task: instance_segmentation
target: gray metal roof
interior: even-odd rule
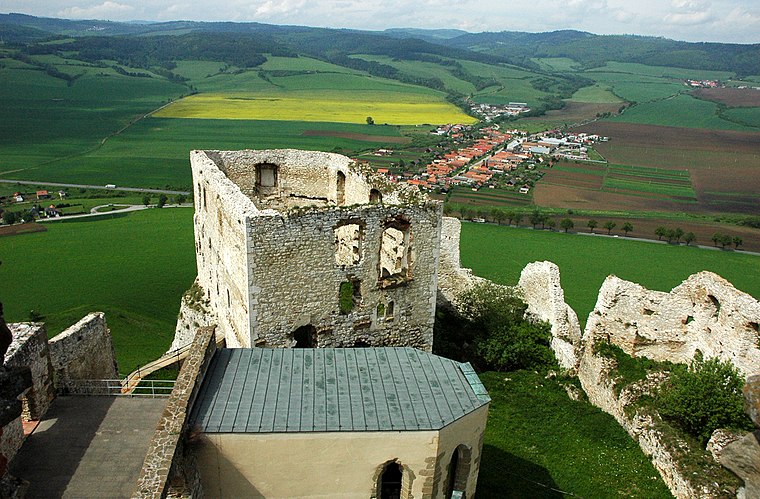
[[[411,348],[388,348],[326,349],[221,349],[215,354],[193,408],[191,422],[207,433],[260,433],[293,432],[434,430],[441,428],[488,403],[491,399],[469,363],[464,364]]]

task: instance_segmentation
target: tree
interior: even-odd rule
[[[684,231],[679,227],[678,227],[674,229],[674,236],[676,240],[676,242],[680,243],[681,236],[682,238],[684,234]]]
[[[506,218],[506,214],[504,211],[497,208],[493,208],[491,213],[492,217],[492,219],[500,225],[502,224],[502,223]]]
[[[529,220],[533,227],[535,229],[538,224],[541,223],[545,223],[545,219],[543,215],[544,214],[541,214],[539,210],[533,210],[529,218]]]
[[[627,237],[628,233],[634,230],[634,226],[629,222],[625,222],[622,227],[622,229]]]
[[[11,225],[17,222],[18,221],[18,217],[17,213],[8,211],[4,211],[6,212],[3,212],[3,220],[5,224]]]
[[[727,245],[731,245],[734,239],[729,235],[721,235],[720,243],[721,245],[724,250]]]
[[[566,234],[570,228],[571,230],[574,226],[574,222],[570,219],[566,218],[562,220],[561,219],[560,226],[564,230]]]
[[[549,218],[547,215],[545,222],[545,226],[552,230],[556,227],[556,222],[553,218]]]
[[[511,210],[507,210],[505,213],[505,216],[508,221],[508,225],[512,225],[513,220],[516,218],[516,214],[515,211]]]
[[[611,234],[611,230],[612,230],[616,227],[616,223],[611,221],[609,221],[604,224],[604,228],[608,230],[608,235]]]
[[[375,124],[374,120],[371,116],[367,116],[369,117],[366,117],[366,123],[369,125],[373,125]]]
[[[658,240],[662,240],[663,237],[667,235],[668,231],[667,227],[662,226],[658,226],[655,231],[655,233],[658,237]]]
[[[704,361],[698,353],[687,370],[682,369],[674,370],[669,383],[661,396],[661,406],[660,413],[662,417],[673,422],[688,433],[701,440],[704,446],[716,428],[730,428],[740,430],[749,430],[753,429],[751,421],[744,412],[744,399],[742,395],[744,380],[736,367],[728,361],[722,361],[716,358]]]
[[[587,225],[590,229],[590,233],[594,233],[594,229],[598,226],[598,222],[594,219],[590,219],[587,223]]]
[[[736,249],[738,249],[738,248],[743,242],[742,238],[739,236],[734,236],[732,239],[733,244],[734,244]]]
[[[714,246],[718,247],[717,246],[721,240],[722,239],[722,235],[721,234],[716,232],[716,233],[713,234],[711,240],[714,244]]]
[[[524,217],[524,214],[519,212],[516,212],[514,218],[515,224],[518,228],[520,225],[520,224]]]
[[[183,194],[179,194],[176,198],[176,203],[179,204],[183,204],[186,202],[187,198],[188,197]]]
[[[158,208],[163,208],[166,204],[168,200],[167,196],[164,194],[160,194],[157,205]]]
[[[145,206],[147,206],[149,205],[151,200],[150,196],[146,195],[144,197],[143,195],[142,201]]]
[[[696,237],[694,233],[693,232],[689,232],[684,235],[684,242],[685,240],[687,246],[690,245],[691,242],[695,241]]]
[[[667,236],[668,243],[672,243],[672,241],[675,237],[675,230],[673,229],[667,229],[666,234],[666,238]]]

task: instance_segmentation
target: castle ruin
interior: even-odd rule
[[[396,185],[342,155],[294,150],[192,151],[191,159],[195,196],[195,234],[198,280],[228,347],[310,347],[409,346],[431,352],[436,299],[442,203],[430,200],[413,187]]]

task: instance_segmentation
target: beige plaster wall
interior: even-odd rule
[[[374,494],[376,485],[374,481],[378,468],[388,461],[397,460],[404,468],[404,488],[410,487],[412,497],[422,498],[424,478],[420,474],[436,456],[438,444],[437,431],[418,432],[304,433],[262,434],[205,434],[197,448],[198,463],[205,497],[265,497],[270,499],[301,497],[346,498],[370,497]]]
[[[449,467],[454,451],[460,446],[464,446],[469,453],[469,471],[466,480],[465,498],[474,498],[475,494],[482,452],[483,439],[488,417],[489,404],[480,408],[463,418],[449,425],[441,430],[439,436],[439,447],[436,471],[440,473],[441,478],[437,484],[435,497],[445,498],[448,490],[449,479]],[[464,457],[460,453],[460,460]]]

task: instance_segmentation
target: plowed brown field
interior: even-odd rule
[[[692,94],[700,98],[717,102],[722,103],[730,107],[760,107],[760,91],[749,88],[744,89],[732,88],[709,88],[696,90]]]

